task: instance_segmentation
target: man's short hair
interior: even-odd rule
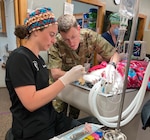
[[[75,16],[67,14],[60,16],[57,21],[58,23],[58,31],[61,32],[68,32],[69,31],[71,27],[77,27],[78,25],[77,21],[75,17]]]

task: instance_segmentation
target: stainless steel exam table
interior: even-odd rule
[[[74,84],[69,84],[71,85],[68,85],[59,93],[58,98],[59,98],[65,102],[73,106],[90,115],[90,116],[93,115],[90,109],[88,102],[88,97],[90,90],[90,88]],[[121,128],[122,132],[128,137],[128,140],[140,140],[141,133],[143,133],[146,131],[142,130],[142,127],[140,115],[141,109],[140,109],[136,116],[135,116],[131,122]],[[115,105],[115,102],[113,99],[115,97],[111,96],[107,96],[109,97],[103,96],[97,96],[97,98],[100,108],[99,106],[99,110],[103,116],[111,116],[118,115],[119,109],[119,102],[116,103],[118,105]],[[138,91],[137,89],[127,89],[126,92],[124,103],[124,109],[129,105],[135,96]],[[143,104],[149,99],[150,99],[150,95],[148,93],[150,92],[147,92],[144,99]],[[141,139],[148,140],[148,136],[145,135],[145,138],[141,137],[143,138]],[[118,95],[117,98],[120,99],[120,95]]]

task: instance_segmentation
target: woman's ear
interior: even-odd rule
[[[32,32],[33,36],[36,36],[37,32],[36,34],[36,31],[34,31]]]
[[[41,30],[36,30],[32,32],[35,37],[39,35],[38,34],[40,31]]]

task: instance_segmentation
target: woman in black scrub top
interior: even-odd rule
[[[20,25],[15,28],[15,35],[21,39],[27,38],[25,45],[18,48],[13,51],[10,55],[7,61],[6,66],[6,75],[5,79],[6,83],[9,93],[12,104],[10,109],[12,113],[12,133],[15,140],[47,140],[53,137],[70,129],[79,124],[76,122],[68,118],[61,113],[56,112],[53,107],[51,102],[64,87],[68,84],[78,79],[83,76],[84,72],[84,68],[80,65],[74,67],[63,76],[51,85],[49,85],[49,76],[47,67],[43,59],[39,54],[40,51],[47,51],[52,45],[55,41],[55,35],[57,34],[58,30],[57,31],[58,26],[52,10],[44,7],[45,8],[39,8],[35,10],[28,14],[24,22],[24,25]]]

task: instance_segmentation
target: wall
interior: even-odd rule
[[[14,33],[15,22],[14,19],[14,9],[13,0],[5,0],[4,3],[5,7],[5,11],[6,25],[6,31],[7,37],[0,37],[0,58],[2,58],[2,61],[0,61],[0,87],[5,87],[5,80],[4,82],[5,76],[5,68],[4,70],[1,66],[3,62],[3,58],[4,54],[6,56],[8,56],[8,52],[7,54],[5,47],[8,43],[8,49],[11,50],[15,49],[16,47],[16,39]]]
[[[66,0],[41,0],[43,1],[39,0],[28,0],[28,8],[30,9],[34,9],[40,7],[51,7],[57,19],[60,15],[64,14],[63,13],[63,9],[64,3]]]
[[[72,2],[74,5],[74,14],[79,13],[84,13],[88,12],[90,8],[97,8],[97,6],[95,6],[88,4],[77,2],[75,1],[77,0],[73,0]],[[84,8],[83,9],[83,7],[84,7]]]
[[[7,38],[5,37],[0,37],[0,61],[1,59],[0,64],[0,87],[5,87],[5,81],[4,83],[5,73],[5,69],[4,69],[1,67],[3,63],[3,57],[5,53],[6,55],[5,46],[7,43]]]

